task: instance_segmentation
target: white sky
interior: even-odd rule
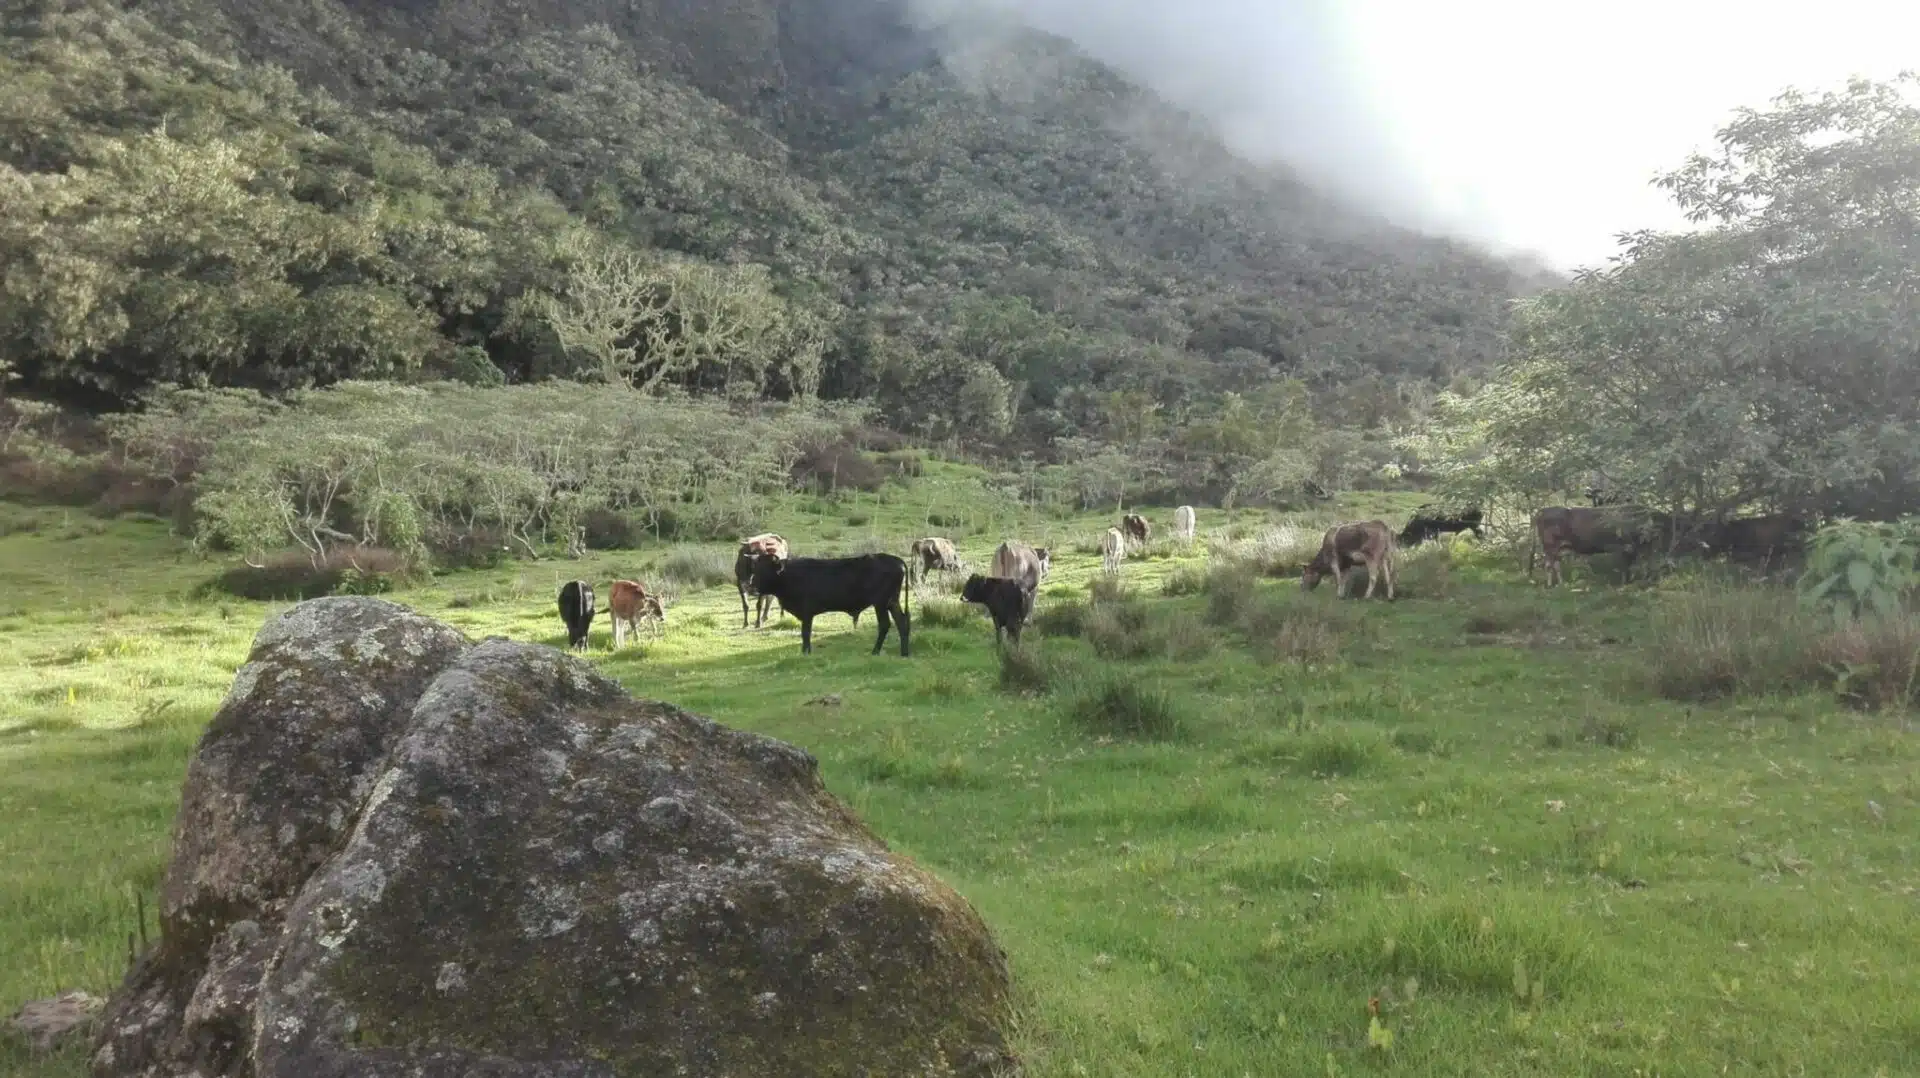
[[[1643,227],[1676,228],[1684,224],[1665,194],[1647,183],[1654,174],[1676,168],[1691,150],[1710,148],[1714,133],[1739,106],[1763,107],[1789,84],[1808,91],[1839,87],[1850,74],[1886,79],[1904,68],[1920,68],[1920,0],[1615,0],[1577,5],[1569,0],[1345,0],[1336,7],[1358,76],[1387,137],[1420,184],[1429,210],[1468,235],[1539,252],[1563,267],[1598,264],[1615,250],[1614,234]]]

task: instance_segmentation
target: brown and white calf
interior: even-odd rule
[[[777,561],[784,561],[791,554],[786,540],[776,533],[761,533],[742,541],[737,552],[735,567],[736,584],[742,605],[743,629],[748,625],[748,596],[753,587],[755,559],[761,555],[766,555]],[[756,602],[754,624],[756,628],[763,624],[768,605],[773,601],[772,597],[754,591]]]
[[[1363,566],[1369,575],[1365,597],[1371,598],[1378,582],[1385,579],[1387,600],[1394,598],[1393,558],[1394,536],[1382,520],[1338,524],[1325,532],[1320,550],[1304,569],[1302,580],[1302,590],[1313,590],[1325,575],[1332,574],[1336,585],[1336,596],[1345,597],[1345,571]]]
[[[612,618],[613,648],[618,649],[625,639],[623,629],[637,635],[642,624],[653,623],[664,629],[665,602],[662,596],[648,593],[641,583],[631,580],[615,580],[610,587],[609,609]]]

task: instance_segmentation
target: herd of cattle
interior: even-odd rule
[[[871,653],[878,654],[897,623],[901,656],[910,656],[909,596],[916,577],[965,569],[950,539],[929,536],[912,542],[908,560],[886,552],[839,557],[793,557],[783,536],[765,532],[740,542],[733,571],[742,609],[742,628],[763,626],[770,602],[800,621],[802,654],[810,654],[813,619],[823,613],[847,613],[856,624],[864,611],[874,609],[879,630]],[[1619,553],[1627,565],[1654,550],[1724,553],[1737,560],[1767,559],[1796,547],[1806,534],[1806,522],[1786,514],[1698,523],[1591,494],[1592,507],[1545,507],[1532,514],[1532,530],[1546,564],[1548,586],[1561,582],[1560,559],[1565,554]],[[1479,506],[1454,511],[1426,504],[1397,535],[1380,519],[1337,524],[1324,532],[1319,550],[1303,569],[1301,587],[1310,591],[1330,574],[1338,595],[1345,596],[1349,570],[1364,569],[1367,576],[1366,598],[1382,583],[1388,601],[1394,598],[1394,552],[1445,535],[1467,531],[1482,538],[1484,515]],[[997,642],[1010,635],[1016,644],[1051,564],[1050,551],[1013,539],[998,545],[987,574],[971,573],[960,590],[961,601],[983,607],[993,620]],[[616,649],[643,624],[664,629],[666,599],[624,578],[609,585],[609,606]],[[558,606],[573,650],[584,650],[597,607],[592,583],[573,579],[561,587]],[[1116,574],[1128,550],[1149,543],[1153,526],[1142,515],[1129,513],[1101,536],[1102,571]],[[1196,516],[1191,505],[1175,510],[1173,533],[1181,542],[1194,540]]]

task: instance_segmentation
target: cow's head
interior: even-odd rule
[[[983,603],[986,599],[986,586],[987,578],[977,573],[969,575],[963,586],[961,596],[964,602],[975,603]]]
[[[1313,591],[1329,570],[1322,560],[1317,557],[1306,565],[1303,571],[1301,585],[1303,591]]]
[[[754,554],[750,585],[756,593],[765,593],[775,586],[786,567],[786,561],[770,553],[763,552]]]

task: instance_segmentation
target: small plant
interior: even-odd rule
[[[1874,710],[1910,707],[1920,702],[1920,617],[1904,613],[1898,616],[1875,618],[1841,627],[1821,639],[1816,648],[1818,658],[1834,676],[1836,694],[1851,706]]]
[[[1250,648],[1256,655],[1275,662],[1326,663],[1338,658],[1346,637],[1357,624],[1349,606],[1293,602],[1279,596],[1247,604],[1242,614],[1240,626]]]
[[[1200,568],[1188,566],[1178,569],[1164,580],[1161,589],[1162,594],[1169,597],[1179,597],[1199,594],[1207,590],[1208,582],[1208,574]]]
[[[1107,658],[1126,659],[1146,658],[1166,651],[1164,635],[1144,604],[1131,601],[1109,601],[1093,604],[1082,631],[1097,654]]]
[[[1577,733],[1577,740],[1586,743],[1623,750],[1630,750],[1638,745],[1638,731],[1629,723],[1620,719],[1589,715],[1583,721]]]
[[[1665,597],[1651,614],[1645,645],[1645,669],[1656,693],[1675,700],[1702,700],[1739,695],[1761,695],[1824,683],[1829,678],[1816,647],[1819,634],[1811,616],[1785,590],[1761,588],[1695,587]]]
[[[1841,625],[1867,616],[1892,617],[1900,613],[1904,599],[1920,586],[1920,517],[1908,516],[1896,522],[1864,522],[1840,519],[1821,528],[1809,542],[1806,570],[1800,581],[1802,599],[1810,606],[1827,612]]]
[[[1082,688],[1072,706],[1071,715],[1083,728],[1100,736],[1125,738],[1168,739],[1177,736],[1183,724],[1171,694],[1162,689],[1149,687],[1136,678],[1114,671],[1100,676]]]
[[[1091,602],[1096,605],[1104,603],[1113,603],[1125,601],[1130,595],[1124,583],[1113,577],[1102,576],[1091,579],[1087,584]]]

